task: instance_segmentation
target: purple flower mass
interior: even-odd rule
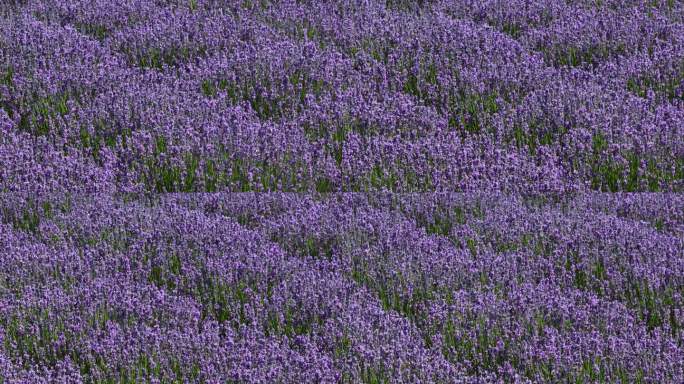
[[[684,1],[665,0],[0,0],[0,384],[45,383],[388,383],[684,383]]]

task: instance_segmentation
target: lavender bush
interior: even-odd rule
[[[0,383],[684,383],[684,54],[684,2],[667,0],[335,0],[6,0],[0,3]]]
[[[352,192],[375,191],[411,192],[492,190],[508,192],[628,191],[677,192],[684,186],[683,27],[684,7],[676,1],[418,1],[342,1],[326,2],[195,0],[151,1],[130,0],[84,1],[24,0],[3,3],[0,27],[0,82],[3,159],[2,191],[9,192],[31,188],[37,191],[124,192]]]
[[[246,194],[175,194],[158,196],[62,195],[40,200],[15,194],[5,195],[2,206],[1,375],[3,382],[344,382],[611,382],[675,383],[684,380],[684,237],[684,199],[678,195],[493,195],[489,193],[449,194]]]

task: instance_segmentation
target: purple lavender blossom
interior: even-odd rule
[[[340,0],[330,1],[256,0],[4,0],[0,6],[0,383],[684,383],[684,46],[684,2],[667,0]]]

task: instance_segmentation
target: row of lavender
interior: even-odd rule
[[[684,5],[677,1],[466,1],[375,1],[113,0],[14,0],[0,5],[0,184],[3,191],[43,190],[100,191],[459,191],[483,188],[512,191],[681,191],[684,184]]]
[[[305,196],[298,194],[186,194],[115,199],[108,195],[60,196],[39,200],[3,194],[0,230],[0,383],[90,382],[233,383],[316,382],[335,383],[466,382],[679,383],[684,381],[684,197],[677,195],[510,196],[485,194],[405,195],[334,194]]]

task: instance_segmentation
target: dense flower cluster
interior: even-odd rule
[[[684,381],[684,197],[677,195],[587,195],[572,197],[528,197],[484,194],[344,195],[250,194],[186,194],[118,199],[109,195],[61,196],[39,200],[12,194],[2,199],[0,234],[0,380],[7,383],[70,382],[325,383],[464,382],[678,383]]]
[[[297,1],[249,0],[10,0],[0,5],[0,156],[3,160],[0,190],[103,192],[330,191],[460,192],[483,189],[516,192],[553,191],[684,191],[684,5],[681,1],[658,0],[585,1],[551,0]]]
[[[0,384],[85,383],[684,383],[684,193],[684,142],[684,1],[660,0],[0,0]]]

